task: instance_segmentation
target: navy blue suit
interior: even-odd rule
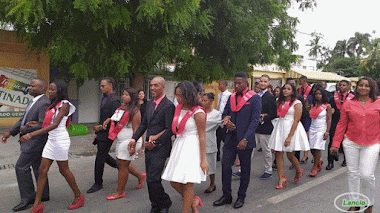
[[[231,116],[231,122],[236,125],[236,129],[233,131],[227,131],[226,137],[223,148],[222,167],[223,196],[228,199],[232,197],[231,192],[232,167],[236,158],[237,154],[240,160],[241,172],[240,185],[238,193],[238,198],[245,198],[250,179],[251,163],[251,158],[252,150],[256,147],[255,136],[255,132],[258,125],[262,108],[261,97],[256,94],[255,96],[251,97],[243,107],[237,112],[231,112],[230,100],[233,96],[230,96],[223,113],[223,118],[226,116]],[[248,142],[246,148],[243,150],[238,150],[237,146],[244,137]]]

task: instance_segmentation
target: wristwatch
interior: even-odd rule
[[[241,139],[244,140],[247,144],[248,142],[249,141],[245,138]]]

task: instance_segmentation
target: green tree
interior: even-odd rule
[[[189,47],[178,42],[178,35],[191,27],[195,31],[199,33],[208,33],[210,22],[207,12],[201,13],[199,9],[200,0],[178,0],[174,1],[164,0],[148,0],[142,1],[132,0],[128,1],[112,0],[59,0],[55,1],[45,0],[0,0],[0,22],[13,24],[17,34],[25,36],[32,49],[48,48],[52,65],[69,71],[76,79],[83,80],[89,78],[96,78],[107,75],[114,76],[119,76],[136,73],[149,73],[164,56],[190,54]]]
[[[266,64],[275,63],[284,68],[289,69],[291,63],[295,62],[296,58],[293,52],[298,47],[295,41],[295,29],[298,19],[291,17],[287,14],[287,9],[294,4],[299,4],[300,8],[303,9],[313,6],[314,1],[263,1],[241,0],[232,1],[218,0],[203,0],[200,8],[202,12],[209,11],[213,19],[211,30],[211,34],[206,35],[187,33],[185,34],[186,38],[194,49],[195,54],[190,57],[190,60],[185,60],[179,57],[175,59],[179,65],[175,72],[175,76],[179,79],[187,78],[196,79],[207,81],[224,77],[230,77],[237,71],[248,71],[248,64]]]
[[[137,73],[148,74],[160,68],[163,63],[174,62],[179,66],[174,75],[179,79],[193,79],[208,81],[225,76],[231,76],[236,70],[247,70],[247,64],[266,63],[276,62],[287,69],[296,58],[292,53],[297,47],[294,38],[295,27],[297,22],[296,18],[289,17],[286,11],[291,5],[298,5],[301,10],[315,6],[315,0],[280,0],[268,1],[234,0],[229,1],[221,0],[101,0],[0,0],[0,22],[13,25],[16,33],[25,37],[33,49],[48,48],[52,65],[67,71],[66,76],[75,78],[80,81],[90,78],[96,78],[107,75],[118,77],[127,75],[132,76]]]
[[[365,47],[366,51],[365,52],[366,57],[362,60],[361,64],[363,68],[361,74],[365,76],[371,77],[377,81],[378,82],[380,82],[380,38],[375,38]]]
[[[356,77],[361,75],[361,70],[360,59],[355,57],[337,57],[339,58],[334,58],[324,67],[324,71],[329,72],[335,72],[341,71],[345,77]]]
[[[350,38],[348,41],[348,49],[351,53],[350,57],[354,55],[357,57],[361,57],[361,56],[365,49],[365,47],[368,43],[371,36],[369,33],[365,33],[355,32],[355,36]]]

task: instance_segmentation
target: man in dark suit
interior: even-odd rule
[[[251,157],[253,149],[256,147],[255,136],[255,132],[259,122],[261,111],[261,97],[254,92],[248,89],[247,74],[244,72],[239,72],[235,74],[234,82],[235,92],[229,98],[223,113],[223,122],[226,126],[228,131],[226,135],[225,143],[223,148],[222,165],[222,174],[223,196],[212,204],[215,206],[219,206],[232,203],[231,187],[232,171],[232,167],[237,156],[237,154],[240,160],[241,172],[240,185],[238,193],[238,197],[233,207],[237,209],[242,207],[246,196],[246,192],[249,185],[251,166]]]
[[[328,150],[330,149],[335,133],[336,128],[340,118],[340,110],[343,104],[348,100],[352,99],[354,96],[354,94],[350,93],[350,82],[346,80],[343,80],[339,82],[338,89],[334,94],[334,95],[329,101],[331,106],[334,110],[334,112],[332,116],[331,126],[329,134],[329,139]],[[335,167],[334,166],[334,156],[328,152],[328,165],[326,166],[326,170],[330,170]],[[345,156],[343,162],[341,166],[345,167],[346,165]],[[344,153],[343,151],[343,155],[344,157]]]
[[[34,202],[35,196],[35,190],[30,167],[32,167],[36,180],[38,178],[38,174],[43,148],[47,140],[47,134],[37,136],[33,137],[26,142],[20,144],[21,148],[21,153],[15,167],[16,175],[21,197],[21,202],[13,208],[13,211],[18,211],[25,210],[28,206]],[[1,140],[4,144],[11,135],[14,136],[20,133],[21,136],[37,130],[41,128],[44,118],[46,110],[50,104],[50,100],[45,95],[47,87],[47,83],[44,79],[36,78],[31,81],[29,89],[29,94],[34,97],[29,103],[26,109],[24,116],[7,132],[2,135]],[[42,197],[42,201],[46,201],[49,200],[49,188],[48,183],[45,186]],[[39,124],[33,125],[28,125],[28,122],[34,122]]]
[[[115,84],[113,78],[107,77],[102,79],[100,84],[100,88],[103,93],[103,97],[101,103],[100,110],[100,114],[99,125],[93,127],[96,135],[93,144],[97,146],[97,151],[95,163],[95,182],[91,188],[86,193],[92,193],[97,191],[103,188],[103,177],[105,162],[113,168],[117,168],[117,161],[108,154],[112,145],[113,141],[108,138],[110,125],[108,125],[106,129],[103,129],[103,123],[106,119],[111,117],[116,109],[121,106],[120,98],[115,94],[114,89]]]
[[[259,83],[259,91],[258,95],[261,96],[262,105],[262,109],[261,113],[260,122],[256,130],[255,138],[256,142],[260,143],[262,147],[262,151],[264,155],[264,164],[265,170],[263,174],[259,179],[269,179],[272,175],[272,154],[271,150],[269,146],[269,139],[274,127],[273,126],[271,121],[277,116],[276,104],[276,100],[274,96],[268,91],[268,87],[270,84],[270,77],[267,75],[261,75]]]
[[[165,192],[161,182],[161,176],[165,166],[166,159],[169,157],[172,145],[171,137],[173,134],[171,128],[175,108],[173,103],[164,95],[165,81],[162,77],[157,76],[150,81],[150,90],[153,97],[147,104],[146,112],[139,127],[134,134],[128,148],[131,155],[136,151],[136,142],[144,133],[146,130],[146,141],[145,145],[146,149],[145,154],[145,162],[147,177],[147,182],[149,194],[149,198],[152,206],[151,212],[162,212],[167,213],[172,203],[168,194]]]

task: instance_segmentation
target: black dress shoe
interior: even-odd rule
[[[159,210],[160,209],[156,207],[152,207],[151,211],[149,212],[152,213],[157,213]]]
[[[346,161],[343,161],[341,165],[342,167],[346,167],[347,166]]]
[[[207,189],[203,192],[206,194],[211,193],[215,191],[216,190],[216,186],[214,186],[211,190]]]
[[[212,206],[221,206],[227,204],[231,204],[232,202],[232,198],[227,198],[223,196],[212,204],[214,205]]]
[[[19,211],[21,211],[27,209],[30,204],[30,201],[22,200],[19,204],[15,206],[12,210],[16,212]]]
[[[243,207],[244,203],[244,198],[238,198],[235,203],[234,202],[233,208],[237,209]]]
[[[103,188],[103,186],[101,183],[100,185],[95,183],[87,192],[88,193],[93,193]]]
[[[308,156],[305,160],[302,159],[298,162],[301,164],[305,164],[308,160]]]
[[[169,211],[169,207],[165,207],[167,208],[163,208],[158,211],[158,213],[168,213]]]
[[[327,167],[326,165],[326,170],[332,170],[330,169],[334,168],[334,164],[330,163],[328,163]]]

